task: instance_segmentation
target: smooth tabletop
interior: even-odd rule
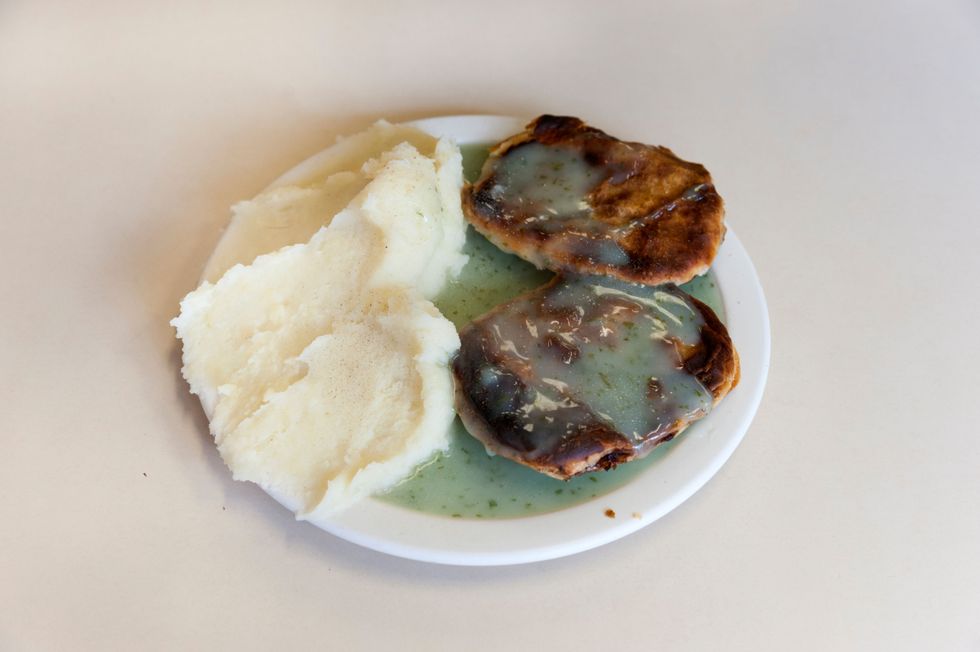
[[[0,650],[448,649],[783,650],[980,650],[980,402],[976,397],[980,197],[980,8],[973,2],[538,2],[34,3],[0,2],[0,435]],[[408,561],[356,547],[299,521],[254,486],[233,482],[212,444],[201,409],[179,376],[179,345],[169,324],[227,222],[231,203],[252,196],[294,164],[381,117],[396,121],[451,114],[535,115],[546,112],[576,115],[619,137],[664,145],[708,167],[766,291],[772,326],[772,364],[761,409],[733,457],[705,487],[669,515],[620,541],[563,559],[510,567],[464,568]]]

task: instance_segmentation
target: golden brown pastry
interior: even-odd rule
[[[601,274],[640,284],[683,283],[708,269],[725,235],[723,202],[713,186],[710,174],[701,165],[681,160],[667,148],[622,141],[583,123],[579,118],[542,115],[530,123],[524,131],[505,140],[492,149],[478,180],[463,190],[463,206],[466,217],[476,229],[501,248],[523,258],[541,268],[585,274]]]
[[[709,307],[670,284],[655,287],[632,284],[601,276],[560,275],[544,286],[497,307],[466,326],[460,333],[461,347],[453,361],[457,411],[468,431],[493,452],[560,479],[617,465],[645,455],[656,446],[673,438],[692,422],[706,415],[739,381],[739,359],[725,327]]]

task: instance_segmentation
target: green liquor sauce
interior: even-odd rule
[[[622,465],[611,471],[600,471],[564,481],[554,479],[504,458],[488,455],[482,444],[469,435],[457,418],[453,425],[449,451],[438,455],[413,476],[379,498],[386,502],[416,510],[450,517],[477,519],[522,517],[554,511],[591,500],[624,485],[669,452],[676,445],[683,445],[684,435],[658,447],[645,458]],[[445,289],[435,301],[438,309],[459,328],[490,309],[522,293],[540,286],[552,277],[552,272],[538,270],[518,257],[503,252],[469,227],[464,251],[470,258],[458,280]],[[714,275],[710,272],[682,286],[684,290],[707,304],[724,320],[722,299]],[[477,177],[488,150],[486,145],[462,146],[465,177],[471,181]]]

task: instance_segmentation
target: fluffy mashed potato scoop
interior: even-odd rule
[[[235,219],[208,265],[205,282],[181,301],[181,314],[172,321],[183,344],[183,375],[203,403],[217,447],[236,479],[254,481],[304,519],[327,518],[363,497],[389,488],[410,475],[418,465],[448,446],[448,431],[454,417],[449,360],[460,344],[455,328],[429,301],[464,265],[465,226],[460,207],[461,157],[457,147],[416,132],[387,151],[377,151],[407,130],[380,123],[371,139],[361,135],[338,145],[342,156],[322,157],[302,185],[280,185],[235,208]],[[359,188],[340,211],[332,211],[345,195],[334,190]]]
[[[377,159],[399,144],[408,143],[426,157],[434,157],[442,174],[452,176],[455,168],[447,158],[452,153],[445,149],[436,155],[437,139],[415,128],[380,121],[364,131],[344,138],[273,183],[267,190],[251,200],[239,202],[232,207],[232,219],[206,265],[203,276],[206,281],[215,282],[235,264],[249,264],[259,255],[277,250],[283,246],[307,242],[318,229],[325,225],[360,193],[372,178],[370,165],[364,163]]]

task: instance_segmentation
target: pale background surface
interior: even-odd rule
[[[538,3],[498,1],[478,3],[208,3],[144,2],[0,2],[0,425],[0,650],[291,649],[307,642],[332,649],[980,650],[980,422],[977,276],[980,221],[980,6],[967,2],[736,2]],[[774,332],[769,386],[755,423],[727,466],[696,496],[655,525],[612,545],[563,560],[510,568],[451,568],[404,561],[355,547],[294,520],[257,489],[232,481],[209,442],[200,411],[177,379],[176,345],[167,322],[195,280],[236,199],[247,198],[301,159],[377,118],[404,119],[451,113],[535,114],[548,111],[579,115],[619,136],[665,144],[711,168],[736,230],[756,263],[768,297]]]

